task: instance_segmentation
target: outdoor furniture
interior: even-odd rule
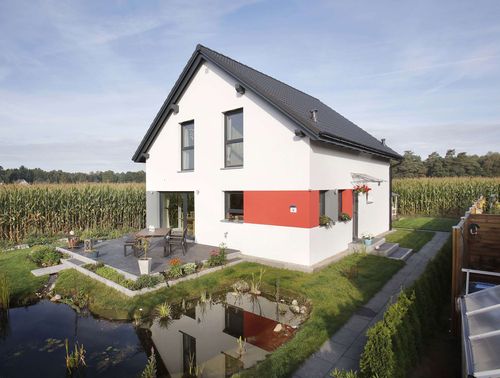
[[[68,243],[68,248],[71,249],[76,248],[78,245],[80,241],[79,237],[75,235],[68,235],[67,239]]]
[[[166,240],[169,235],[170,235],[171,231],[171,229],[167,227],[163,227],[165,228],[155,228],[154,231],[150,231],[148,227],[136,233],[135,236],[137,238],[149,238],[160,237],[163,239],[161,240]],[[141,249],[137,247],[137,244],[134,245],[136,246],[131,248],[137,248],[138,252],[143,251]],[[164,256],[166,253],[166,245],[164,241]]]
[[[187,227],[185,227],[180,233],[178,232],[171,232],[169,238],[166,239],[169,249],[169,256],[172,252],[172,246],[175,245],[179,245],[182,247],[183,255],[187,254],[186,253],[186,245]]]
[[[127,247],[129,247],[131,248],[133,252],[135,257],[139,257],[138,256],[137,239],[134,234],[128,234],[124,243],[124,256],[127,256]]]

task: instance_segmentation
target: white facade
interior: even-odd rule
[[[345,250],[352,239],[352,222],[335,224],[332,228],[317,227],[307,228],[231,222],[224,220],[224,191],[298,191],[344,189],[353,189],[351,173],[365,173],[383,180],[379,186],[375,183],[369,184],[372,188],[367,202],[365,196],[359,196],[359,235],[366,233],[379,234],[389,229],[389,162],[363,153],[344,152],[339,149],[295,136],[294,132],[298,127],[273,107],[249,90],[242,96],[235,91],[236,81],[208,61],[200,66],[178,103],[180,112],[170,115],[148,152],[149,156],[146,163],[146,187],[148,192],[194,191],[195,221],[195,240],[199,243],[217,246],[222,242],[246,255],[306,266],[310,266]],[[244,124],[244,167],[224,169],[224,112],[239,108],[243,108]],[[194,171],[181,172],[181,123],[194,119]]]

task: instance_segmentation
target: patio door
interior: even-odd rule
[[[160,214],[160,221],[161,227],[168,227],[174,230],[182,230],[187,226],[187,234],[189,238],[194,239],[195,233],[194,196],[194,192],[162,192],[160,195],[160,205],[161,209]]]

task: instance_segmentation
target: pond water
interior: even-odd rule
[[[143,320],[141,324],[109,321],[77,313],[69,306],[44,300],[32,306],[10,309],[7,318],[4,314],[0,320],[0,377],[66,377],[65,356],[65,342],[67,338],[71,349],[76,341],[85,346],[87,367],[83,371],[85,377],[138,377],[144,368],[152,347],[155,352],[159,377],[185,377],[201,372],[203,377],[227,377],[240,370],[252,366],[293,336],[297,327],[304,319],[305,315],[294,314],[286,304],[274,302],[264,296],[225,294],[212,298],[201,295],[199,299],[190,301],[174,306],[172,319],[165,320],[151,319]]]

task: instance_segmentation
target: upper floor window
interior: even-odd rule
[[[194,121],[190,121],[181,124],[181,170],[194,170]]]
[[[225,167],[239,167],[243,166],[244,159],[243,140],[243,109],[233,110],[225,113]]]

